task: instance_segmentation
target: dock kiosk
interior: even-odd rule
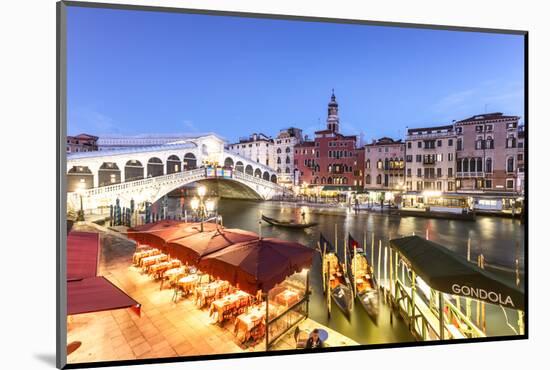
[[[417,236],[409,236],[390,240],[390,283],[388,287],[393,306],[409,325],[411,331],[419,340],[431,340],[485,337],[486,334],[479,322],[479,308],[486,303],[517,311],[517,333],[523,335],[523,315],[525,301],[523,289],[514,284],[513,279],[509,282],[500,276],[485,270],[470,262],[461,256],[438,244]],[[477,320],[473,319],[473,308],[475,308]],[[502,319],[507,319],[504,314]]]

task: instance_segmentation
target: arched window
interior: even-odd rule
[[[232,158],[231,157],[227,157],[224,162],[224,166],[227,167],[232,167],[234,166],[234,162]]]
[[[239,162],[236,162],[235,166],[235,170],[239,172],[244,172],[244,166],[242,162],[241,161],[237,161]]]
[[[482,172],[483,170],[482,158],[477,158],[476,163],[477,161],[477,172]]]
[[[464,160],[461,159],[457,160],[457,172],[462,172],[463,167],[462,166],[463,161]]]
[[[387,158],[385,158],[384,165],[384,169],[388,170],[389,168],[389,159]]]
[[[326,182],[326,181],[325,177],[322,177],[321,180],[321,184],[325,184]]]
[[[382,182],[382,178],[380,174],[376,176],[378,177],[377,178],[376,182],[377,184],[381,184]]]
[[[195,155],[192,153],[186,153],[184,156],[184,161],[183,159],[184,165],[184,170],[191,170],[197,168],[197,161]]]
[[[366,177],[366,182],[367,184],[371,184],[371,178],[370,174],[367,174]]]
[[[327,184],[332,184],[333,182],[333,181],[332,177],[328,177],[327,182]]]
[[[366,168],[368,169],[372,168],[371,167],[370,159],[367,159],[366,164]]]
[[[474,158],[470,158],[470,172],[475,172],[476,170],[476,162]]]
[[[287,167],[286,166],[285,173],[290,173],[290,169],[291,168]]]
[[[277,159],[277,164],[281,164],[281,159],[279,156]]]
[[[490,173],[492,173],[492,160],[491,158],[487,158],[486,161],[486,167],[485,172]]]
[[[281,148],[278,148],[277,150],[277,154],[281,154],[282,151]]]
[[[290,158],[291,157],[287,156],[285,162],[287,163],[285,164],[290,164]]]
[[[383,164],[381,160],[378,160],[377,163],[377,167],[378,169],[382,169]]]
[[[342,178],[342,184],[347,184],[348,182],[348,181],[347,177],[343,177],[345,178]]]
[[[469,163],[468,159],[464,158],[466,159],[463,159],[463,172],[469,172]]]
[[[290,153],[291,150],[290,147],[287,147],[285,151],[287,152],[285,153]]]

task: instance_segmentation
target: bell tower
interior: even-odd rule
[[[339,127],[338,104],[334,93],[334,89],[333,88],[332,91],[331,99],[328,105],[328,106],[327,129],[335,133],[339,133]]]

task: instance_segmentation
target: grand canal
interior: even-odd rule
[[[377,246],[380,239],[385,246],[389,239],[414,234],[424,236],[428,233],[429,239],[439,243],[464,256],[467,254],[468,239],[472,240],[470,252],[473,261],[482,253],[489,264],[512,268],[517,254],[521,268],[523,267],[524,243],[524,226],[517,220],[492,217],[478,217],[477,222],[409,217],[404,218],[383,213],[371,213],[363,212],[358,214],[342,209],[322,209],[310,207],[303,207],[277,202],[265,202],[225,199],[218,201],[218,212],[223,218],[224,226],[259,232],[258,221],[262,213],[268,216],[281,219],[300,219],[300,213],[305,212],[307,221],[319,222],[318,226],[310,229],[296,230],[275,227],[262,223],[261,232],[264,237],[277,237],[282,239],[296,241],[311,247],[315,247],[321,231],[329,240],[334,241],[335,225],[337,225],[339,250],[342,250],[344,238],[349,233],[362,244],[366,232],[369,255],[371,242],[373,236]],[[356,341],[365,344],[401,342],[414,340],[403,321],[395,319],[390,324],[390,309],[383,304],[377,326],[372,321],[362,308],[356,305],[349,320],[334,306],[331,317],[327,316],[327,308],[322,289],[320,266],[320,258],[316,258],[311,271],[312,296],[310,303],[310,317],[315,320],[336,330]],[[503,320],[503,310],[497,306],[487,305],[487,335],[514,335],[513,331]],[[181,214],[180,200],[176,198],[168,198],[168,214]],[[518,320],[511,310],[508,314],[510,322]],[[377,252],[375,247],[375,266]]]

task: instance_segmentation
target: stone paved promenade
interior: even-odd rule
[[[73,228],[84,231],[102,231],[99,275],[103,275],[141,304],[141,317],[137,316],[131,309],[125,309],[78,315],[71,317],[68,323],[68,343],[81,340],[82,346],[67,357],[69,363],[122,360],[197,355],[233,353],[248,351],[262,351],[266,348],[263,341],[254,346],[244,346],[239,343],[232,332],[232,324],[226,324],[225,328],[213,323],[206,309],[198,309],[190,299],[182,299],[177,303],[172,302],[172,290],[167,288],[160,290],[160,284],[131,264],[131,258],[135,245],[116,232],[96,225],[80,224]],[[356,343],[325,327],[330,334],[328,345],[351,345]],[[295,348],[293,336],[289,333],[278,341],[273,350],[291,349]],[[309,319],[300,324],[300,328],[311,330],[315,327],[324,327]]]

